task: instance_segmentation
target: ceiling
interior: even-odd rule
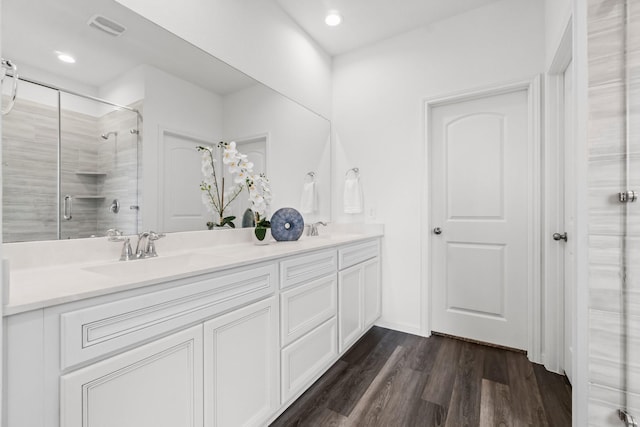
[[[222,95],[256,84],[254,80],[113,1],[107,0],[68,0],[62,1],[40,0],[2,0],[2,55],[18,65],[25,64],[80,83],[97,88],[112,81],[124,73],[142,64],[148,64]],[[119,38],[108,35],[86,25],[90,18],[97,14],[103,15],[127,28]],[[78,61],[74,64],[64,64],[58,60],[55,51],[61,51],[74,55]]]
[[[498,0],[336,0],[276,0],[285,11],[302,28],[327,52],[333,56],[403,33],[493,2]],[[342,24],[336,27],[329,27],[323,22],[328,10],[338,10],[343,18]]]

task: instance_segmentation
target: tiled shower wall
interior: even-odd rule
[[[129,208],[137,204],[137,135],[129,133],[130,129],[137,129],[136,114],[128,111],[117,111],[106,114],[100,118],[62,109],[61,116],[61,137],[63,142],[61,176],[63,197],[66,193],[73,196],[72,220],[61,220],[62,239],[103,235],[108,228],[119,227],[127,234],[136,233],[138,212]],[[3,242],[9,242],[57,239],[57,159],[58,117],[56,108],[36,102],[18,98],[11,113],[3,117]],[[115,197],[122,201],[119,215],[109,212],[108,206]],[[105,142],[99,135],[112,130],[118,131],[118,146],[113,136]],[[105,172],[99,176],[94,172]]]
[[[625,0],[590,0],[588,16],[589,94],[589,126],[588,130],[589,158],[589,346],[589,425],[595,427],[622,426],[617,416],[617,409],[626,406],[638,420],[640,413],[640,203],[622,204],[617,200],[617,193],[627,189],[640,190],[640,6],[636,0],[627,0],[629,16],[628,25],[627,67],[629,78],[629,101],[630,156],[626,154],[626,136],[627,130],[625,92],[627,88],[625,76]],[[629,160],[629,177],[625,164]],[[626,287],[623,279],[626,265]]]

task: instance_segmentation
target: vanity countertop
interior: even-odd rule
[[[4,255],[9,258],[10,271],[8,289],[5,293],[4,315],[6,316],[65,303],[185,278],[279,258],[383,236],[383,226],[364,226],[356,230],[345,228],[315,237],[306,237],[294,242],[275,242],[262,246],[250,243],[244,235],[240,242],[228,239],[220,244],[197,245],[185,250],[184,239],[180,242],[179,232],[171,239],[174,244],[158,242],[159,257],[121,262],[116,255],[100,259],[81,259],[74,262],[59,262],[52,265],[29,265],[16,259],[17,268],[11,268],[13,262],[11,252],[17,257],[24,256],[24,252],[7,250],[5,245]],[[103,239],[92,239],[90,244],[99,247],[101,243],[112,251],[116,246]],[[43,243],[44,252],[53,250],[48,245],[55,247],[57,242]],[[73,248],[78,251],[82,241],[75,241]],[[208,237],[218,232],[196,232]]]

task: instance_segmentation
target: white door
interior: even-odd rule
[[[202,201],[200,187],[203,177],[201,170],[202,154],[196,150],[196,146],[203,145],[211,146],[211,143],[175,132],[164,131],[161,136],[161,157],[162,173],[159,177],[160,181],[160,192],[159,197],[160,203],[160,229],[165,232],[207,230],[207,221],[218,220],[215,214],[208,212]]]
[[[527,90],[512,92],[433,107],[431,119],[431,174],[432,252],[431,263],[432,285],[432,331],[520,349],[527,348],[527,302],[529,255],[528,227],[531,209],[528,205],[530,187],[528,175],[528,101]]]
[[[573,266],[575,265],[575,221],[574,196],[572,191],[566,191],[567,184],[561,190],[564,202],[564,230],[559,230],[560,234],[565,231],[569,236],[566,242],[562,241],[557,242],[565,246],[564,255],[564,354],[563,369],[572,383],[572,329],[574,290]],[[566,153],[574,153],[573,144],[573,112],[570,100],[573,99],[572,63],[569,64],[563,75],[564,97],[564,112],[563,116],[564,128],[563,154],[564,172],[564,183],[573,183],[575,170],[573,158]]]
[[[178,426],[191,427],[203,426],[202,362],[202,326],[196,326],[142,346],[135,349],[62,376],[60,382],[60,425],[66,427],[174,427]]]

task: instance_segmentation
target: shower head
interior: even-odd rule
[[[112,131],[105,133],[101,135],[101,138],[104,140],[108,140],[110,136],[114,135],[115,136],[117,137],[118,133],[117,131]]]

